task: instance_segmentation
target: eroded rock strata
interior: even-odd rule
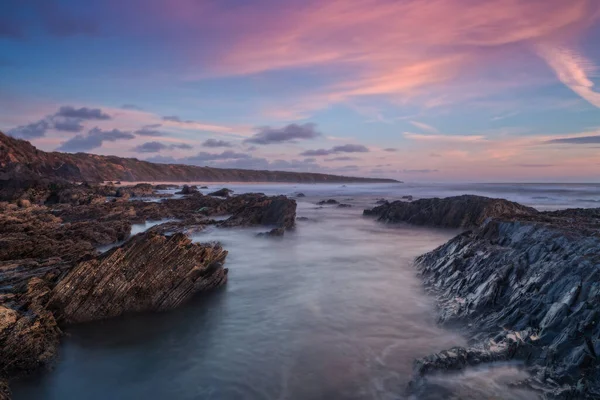
[[[194,244],[186,235],[178,233],[169,237],[152,232],[137,235],[122,246],[113,249],[99,257],[79,264],[60,280],[52,292],[50,306],[61,320],[67,323],[75,323],[118,316],[126,313],[146,311],[160,311],[175,308],[192,297],[197,292],[217,287],[225,283],[227,278],[227,270],[223,266],[227,253],[219,244]]]
[[[450,349],[418,360],[415,364],[416,379],[412,388],[416,390],[429,373],[437,371],[458,370],[478,364],[499,361],[517,360],[523,362],[532,374],[530,385],[543,389],[548,398],[600,398],[600,241],[600,209],[565,210],[554,212],[539,212],[510,202],[467,196],[446,199],[418,200],[409,204],[390,203],[376,213],[384,221],[404,221],[436,226],[457,227],[471,226],[475,229],[459,235],[444,245],[418,258],[416,265],[426,285],[438,298],[440,324],[466,329],[471,347]]]
[[[223,266],[227,252],[217,244],[193,244],[186,235],[202,231],[208,224],[226,227],[263,225],[281,234],[295,224],[296,202],[283,196],[268,197],[263,194],[247,194],[225,198],[218,198],[193,192],[180,199],[163,199],[157,202],[144,202],[133,198],[150,196],[161,197],[150,184],[117,188],[111,185],[66,184],[53,186],[51,191],[25,191],[26,197],[17,198],[12,203],[0,202],[0,398],[10,398],[7,379],[26,374],[51,362],[55,356],[62,332],[58,325],[111,317],[131,312],[164,310],[176,307],[198,292],[218,287],[227,281],[227,271]],[[169,220],[129,239],[132,224],[165,219]],[[121,244],[101,255],[98,247]]]
[[[495,199],[471,195],[464,195],[455,197],[443,198],[422,199],[414,201],[402,201],[386,202],[372,209],[364,211],[364,215],[376,216],[379,221],[392,223],[403,222],[419,225],[453,228],[469,228],[479,226],[488,218],[536,214],[535,209],[502,199]]]

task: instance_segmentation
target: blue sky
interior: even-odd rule
[[[431,181],[598,181],[600,176],[600,95],[598,75],[600,32],[600,4],[593,0],[495,0],[484,2],[472,0],[393,1],[389,0],[276,1],[116,0],[81,2],[70,0],[7,0],[0,5],[0,130],[27,139],[44,150],[78,151],[125,156],[164,162],[179,162],[213,166],[308,171]],[[322,155],[307,157],[313,150],[325,150]]]

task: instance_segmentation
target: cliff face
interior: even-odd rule
[[[536,214],[538,210],[502,199],[496,199],[471,195],[464,195],[455,197],[443,198],[422,199],[410,202],[398,201],[383,204],[372,209],[363,211],[365,215],[377,216],[379,221],[391,223],[404,222],[419,225],[453,228],[469,228],[479,226],[488,218],[499,217],[505,215],[512,216]]]
[[[224,169],[184,165],[152,163],[135,159],[112,156],[104,156],[82,153],[73,154],[54,152],[46,152],[39,150],[26,141],[12,138],[0,132],[0,181],[18,178],[22,185],[28,181],[41,178],[96,182],[105,181],[160,181],[253,182],[296,182],[315,183],[338,182],[398,182],[390,179],[379,179],[350,177],[313,173],[302,173],[278,171],[266,171],[235,169]]]

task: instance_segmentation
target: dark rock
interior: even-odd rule
[[[154,187],[150,184],[145,183],[141,183],[134,186],[123,186],[118,188],[116,192],[116,197],[121,197],[125,195],[129,195],[131,197],[152,197],[155,193]]]
[[[311,220],[307,217],[306,217],[300,216],[302,217],[297,217],[296,220],[299,221],[307,221]]]
[[[226,188],[223,188],[221,189],[211,193],[209,193],[210,196],[223,197],[229,197],[233,192],[234,191]]]
[[[201,186],[200,189],[207,189],[210,187],[206,186]]]
[[[49,304],[63,322],[72,323],[119,316],[125,313],[147,311],[160,311],[174,308],[185,302],[198,292],[220,286],[226,282],[227,272],[223,265],[227,252],[217,244],[194,244],[184,235],[178,234],[168,237],[151,232],[137,235],[122,246],[111,250],[98,258],[80,263],[65,276],[54,288]]]
[[[339,205],[338,203],[338,208],[350,208],[353,206],[349,204],[340,203]]]
[[[406,200],[411,201],[413,200],[413,196],[411,195],[405,195],[407,196],[402,196],[401,198]]]
[[[335,205],[340,203],[337,200],[333,199],[327,199],[329,200],[324,200],[317,203],[317,205]]]
[[[484,362],[515,359],[524,362],[535,377],[555,390],[554,398],[597,398],[600,393],[600,363],[598,358],[600,327],[597,311],[600,307],[600,251],[600,210],[566,210],[555,212],[534,212],[510,202],[502,202],[461,212],[454,206],[445,208],[452,214],[445,218],[434,211],[434,222],[455,226],[474,225],[483,219],[481,225],[473,231],[463,233],[437,249],[418,258],[416,264],[425,283],[438,297],[440,323],[448,325],[466,324],[472,346],[440,353],[417,361],[416,375],[425,375],[430,371],[462,368]],[[472,202],[461,202],[465,206],[473,206]]]
[[[269,197],[257,194],[246,194],[233,198],[243,200],[242,205],[236,210],[232,210],[234,214],[220,225],[225,227],[236,226],[270,225],[287,229],[291,228],[295,225],[296,209],[296,202],[284,196],[279,196]]]
[[[382,198],[381,199],[377,199],[375,203],[381,205],[390,203],[388,201]]]
[[[451,228],[469,228],[479,226],[488,218],[500,217],[504,215],[512,216],[523,215],[533,215],[537,213],[535,209],[502,199],[494,199],[480,196],[465,195],[454,197],[444,198],[422,199],[410,202],[397,201],[379,206],[369,210],[364,210],[364,215],[377,216],[379,221],[394,223],[399,222],[406,222],[417,225],[424,225]]]
[[[192,186],[184,185],[181,191],[175,193],[177,194],[188,195],[192,194],[199,193],[197,186]]]
[[[178,189],[179,187],[178,185],[174,184],[159,184],[154,186],[154,190],[167,190]],[[185,184],[184,187],[186,186]]]
[[[300,198],[305,197],[305,194],[300,192],[301,193],[297,193],[296,196],[296,197]]]

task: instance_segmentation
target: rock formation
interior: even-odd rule
[[[507,201],[470,196],[460,196],[444,199],[418,200],[412,203],[396,202],[378,207],[366,214],[377,215],[381,221],[397,222],[402,221],[423,225],[459,228],[470,227],[475,229],[461,234],[442,246],[416,259],[416,265],[426,285],[438,298],[440,323],[451,326],[464,326],[470,339],[470,347],[449,349],[416,361],[414,387],[431,372],[462,369],[474,365],[496,361],[519,360],[525,363],[532,374],[531,385],[546,390],[548,398],[600,398],[600,321],[598,313],[600,304],[600,209],[541,212]]]
[[[405,222],[417,225],[423,225],[450,228],[467,228],[479,226],[488,218],[500,217],[504,215],[511,216],[526,215],[538,213],[535,209],[502,199],[494,199],[485,197],[468,195],[445,198],[422,199],[410,202],[400,201],[385,203],[370,210],[365,210],[364,215],[377,216],[379,221],[391,223]]]
[[[55,310],[60,320],[69,323],[74,323],[117,316],[125,313],[145,311],[160,311],[174,308],[188,300],[197,292],[217,287],[225,283],[227,278],[227,271],[223,266],[227,252],[217,244],[194,244],[183,234],[175,234],[169,237],[151,232],[137,235],[122,246],[113,249],[99,257],[79,264],[68,273],[54,288],[50,302],[50,307]]]

